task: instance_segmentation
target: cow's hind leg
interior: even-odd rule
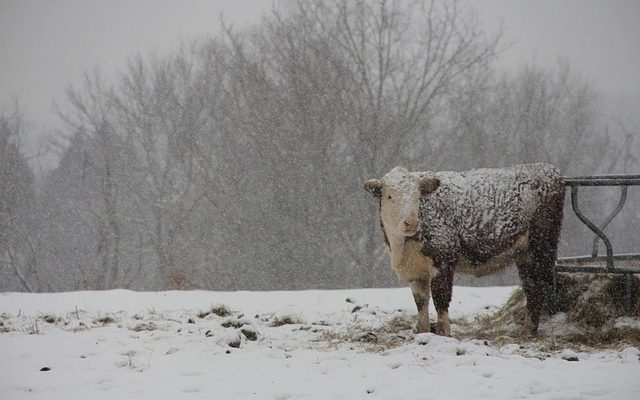
[[[536,333],[538,328],[542,306],[542,301],[543,295],[540,290],[539,278],[537,275],[538,264],[530,260],[521,260],[516,263],[521,281],[526,300],[526,305],[531,321],[531,329],[533,333]]]
[[[450,336],[450,321],[448,311],[452,296],[453,272],[452,268],[447,266],[439,268],[438,274],[432,279],[431,286],[432,296],[434,301],[434,305],[437,311],[438,315],[436,327],[436,334],[446,336]]]
[[[533,221],[529,233],[529,248],[527,256],[517,264],[527,302],[527,306],[531,320],[533,333],[537,332],[542,309],[553,315],[558,309],[553,289],[553,277],[562,217],[562,204],[555,204],[555,206],[543,208],[538,214],[537,219]]]
[[[518,269],[527,303],[527,307],[532,324],[531,328],[533,333],[537,333],[541,313],[543,309],[553,315],[556,310],[553,289],[553,263],[555,259],[550,262],[546,256],[542,256],[539,252],[532,251],[530,255],[531,260],[521,261],[517,262]]]
[[[418,321],[416,329],[416,333],[425,333],[430,332],[429,309],[429,299],[431,295],[430,288],[430,278],[422,278],[410,282],[410,287],[417,307],[418,315]]]

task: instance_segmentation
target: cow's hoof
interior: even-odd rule
[[[432,333],[437,334],[437,330],[436,323],[430,323],[428,327],[429,328],[422,326],[416,326],[415,331],[416,334],[428,333]]]
[[[442,336],[447,336],[447,337],[451,336],[450,329],[450,323],[448,318],[440,320],[438,320],[436,324],[435,331],[436,334]]]
[[[415,334],[431,333],[435,333],[433,329],[433,326],[426,327],[422,326],[416,326],[416,327],[414,330]]]

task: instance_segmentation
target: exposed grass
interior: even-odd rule
[[[271,328],[272,327],[280,327],[286,325],[294,325],[301,324],[305,323],[299,318],[294,316],[288,315],[284,315],[286,316],[278,316],[273,319],[270,323]]]
[[[560,275],[559,280],[561,306],[565,313],[565,319],[553,322],[548,315],[542,317],[540,333],[534,335],[529,331],[530,323],[526,306],[526,301],[522,289],[516,289],[504,306],[493,314],[480,317],[459,335],[462,338],[472,338],[490,340],[496,345],[514,343],[537,347],[542,350],[552,350],[559,347],[596,348],[615,348],[625,345],[640,346],[640,328],[630,327],[616,327],[615,322],[618,318],[626,316],[640,321],[640,303],[636,289],[636,308],[629,314],[625,308],[624,276],[598,275],[597,276],[582,274],[576,275]]]
[[[396,315],[383,324],[379,329],[380,333],[394,334],[398,334],[404,331],[413,331],[416,323],[416,317],[411,317],[403,315]]]
[[[370,352],[381,352],[396,348],[411,342],[415,338],[414,329],[416,321],[416,316],[394,315],[380,325],[375,327],[356,323],[350,324],[338,329],[331,329],[323,330],[318,336],[316,341],[327,343],[330,348],[334,348],[349,343],[361,347]]]
[[[157,330],[157,329],[156,325],[152,322],[147,322],[149,323],[140,323],[130,328],[130,330],[137,332],[148,331],[152,331]]]
[[[215,305],[217,306],[212,306],[209,310],[203,311],[202,311],[196,315],[201,319],[207,317],[208,315],[213,314],[219,317],[226,317],[232,314],[232,312],[228,306],[224,305]]]
[[[211,309],[211,313],[218,316],[219,317],[224,317],[228,316],[232,314],[232,312],[228,306],[224,305],[216,305],[218,306],[213,306]]]
[[[640,317],[640,301],[638,301],[638,292],[636,288],[635,309],[629,314],[625,309],[625,282],[623,276],[620,275],[616,276],[605,276],[596,278],[591,280],[587,277],[582,277],[582,279],[576,279],[574,285],[569,287],[570,305],[570,310],[567,321],[599,329],[604,327],[607,323],[617,318],[624,316],[629,316]]]
[[[38,319],[36,318],[29,318],[29,325],[26,331],[29,334],[34,335],[38,335],[41,333],[40,332],[38,324]]]
[[[528,322],[528,316],[526,308],[526,302],[523,290],[518,287],[512,294],[504,305],[493,314],[483,315],[476,317],[476,323],[471,326],[481,332],[498,330],[508,326],[519,326],[524,329]]]
[[[61,321],[61,318],[56,316],[52,314],[46,314],[39,316],[39,320],[40,319],[47,323],[52,324],[53,324],[57,323]]]
[[[636,347],[640,347],[640,330],[627,327],[623,328],[613,328],[598,332],[594,332],[582,334],[574,334],[568,335],[562,338],[565,342],[577,345],[584,345],[595,348],[605,348],[618,347],[626,345],[631,345]]]
[[[105,315],[94,320],[94,323],[97,324],[106,325],[116,323],[117,321],[115,318],[109,315]]]
[[[233,328],[237,329],[242,327],[246,325],[246,321],[230,318],[221,323],[221,326],[225,328]]]

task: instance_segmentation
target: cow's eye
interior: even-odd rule
[[[390,200],[392,200],[392,196],[390,194],[387,198]]]

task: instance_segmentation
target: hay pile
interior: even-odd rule
[[[639,292],[640,282],[637,275],[634,281],[634,309],[629,313],[625,308],[625,277],[621,275],[559,274],[557,283],[559,308],[564,311],[552,315],[542,314],[538,335],[534,336],[530,333],[526,302],[522,289],[517,289],[502,308],[493,314],[479,317],[476,324],[471,324],[468,331],[464,332],[462,336],[473,336],[477,338],[508,342],[552,339],[553,342],[563,342],[594,347],[604,347],[621,344],[640,345],[640,307]]]

